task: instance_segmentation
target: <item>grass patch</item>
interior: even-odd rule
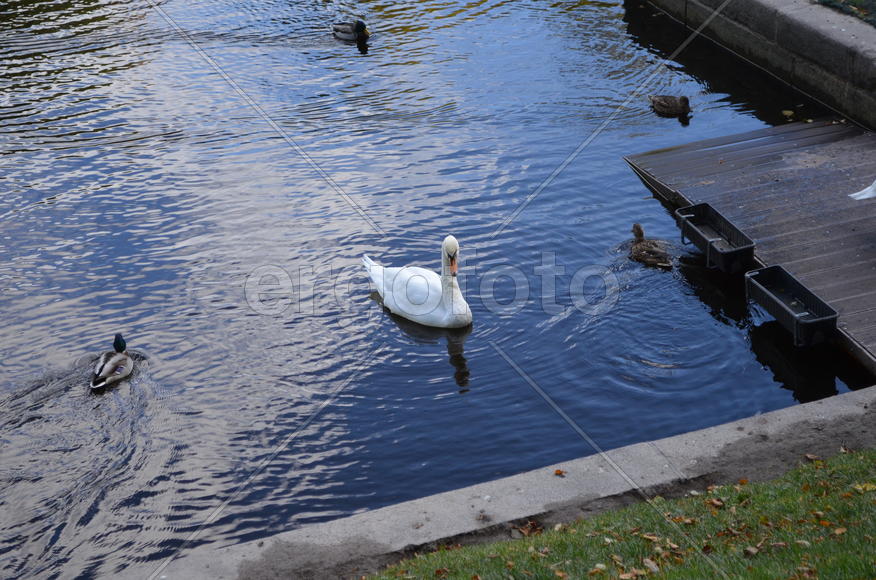
[[[534,524],[521,530],[529,535],[519,540],[464,547],[448,547],[398,563],[374,578],[533,579],[633,579],[649,577],[699,580],[723,577],[753,579],[876,579],[876,450],[843,453],[828,461],[814,459],[772,482],[750,484],[744,479],[733,485],[712,486],[697,495],[674,500],[657,499],[542,532]]]
[[[821,4],[825,5],[850,15],[855,16],[876,27],[876,0],[816,0]]]

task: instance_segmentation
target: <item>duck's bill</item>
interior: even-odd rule
[[[106,377],[94,375],[91,381],[91,389],[96,390],[106,386]]]

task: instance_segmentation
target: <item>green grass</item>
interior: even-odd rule
[[[876,26],[876,0],[816,0],[821,4],[825,5],[840,11],[857,17],[872,25]]]
[[[736,484],[710,487],[699,495],[669,501],[661,498],[541,532],[532,526],[522,528],[529,535],[519,540],[465,547],[448,547],[398,563],[375,578],[534,579],[674,578],[700,580],[725,577],[751,579],[876,579],[876,450],[841,454],[828,461],[814,460],[771,482],[751,484],[744,480]]]

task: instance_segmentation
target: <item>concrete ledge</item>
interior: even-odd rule
[[[860,20],[807,0],[731,0],[718,16],[711,19],[701,34],[735,53],[789,84],[806,92],[852,119],[871,128],[876,127],[876,28]],[[708,20],[724,0],[648,0],[693,31]]]
[[[620,473],[603,456],[595,455],[496,480],[280,534],[267,541],[225,547],[206,546],[181,555],[164,572],[162,577],[180,579],[354,578],[377,569],[415,551],[445,543],[465,543],[513,538],[512,523],[534,518],[545,526],[642,500],[632,481],[650,495],[677,496],[712,483],[732,482],[742,477],[755,481],[776,477],[798,464],[806,452],[828,457],[837,453],[842,442],[853,448],[876,447],[876,388],[870,388],[686,434],[612,450],[605,455],[620,468]],[[554,469],[565,470],[565,477],[554,476]]]

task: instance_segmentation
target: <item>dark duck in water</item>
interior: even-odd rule
[[[630,259],[644,264],[647,266],[665,269],[671,269],[671,262],[668,254],[660,241],[645,239],[643,229],[640,224],[635,223],[632,228],[634,239],[630,248]]]
[[[651,106],[655,113],[661,116],[666,117],[683,118],[688,116],[691,111],[688,97],[684,96],[654,95],[650,95],[649,98]]]
[[[354,22],[348,22],[334,23],[332,26],[334,36],[339,39],[352,42],[363,43],[371,36],[365,24],[361,19]]]

